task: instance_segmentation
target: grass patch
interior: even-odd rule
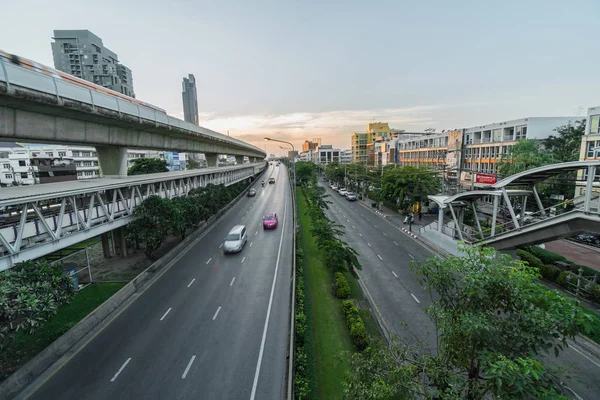
[[[332,279],[331,274],[322,263],[322,254],[310,232],[311,223],[310,218],[306,213],[307,209],[306,200],[301,190],[297,188],[298,214],[300,218],[300,241],[304,254],[303,266],[305,278],[307,325],[306,349],[308,357],[309,378],[311,383],[311,398],[318,399],[342,399],[342,383],[349,368],[349,359],[340,355],[345,351],[354,352],[355,348],[351,341],[339,300],[334,297],[331,289]]]
[[[360,308],[359,313],[365,326],[367,332],[373,341],[383,340],[384,338],[374,317],[370,309],[366,308]]]
[[[92,284],[76,294],[71,303],[60,307],[55,315],[33,334],[28,334],[21,331],[16,334],[13,340],[0,354],[0,380],[4,379],[70,329],[125,285],[125,283],[100,283]]]

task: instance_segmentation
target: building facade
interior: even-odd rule
[[[350,149],[345,149],[347,150],[342,150],[340,154],[340,163],[343,164],[351,164],[352,162],[352,150]]]
[[[313,155],[313,161],[318,164],[340,163],[340,153],[341,153],[339,149],[334,149],[332,145],[320,145],[315,151]]]
[[[582,140],[579,159],[582,161],[589,160],[600,160],[600,106],[596,106],[588,109],[586,124],[586,130]],[[579,171],[578,178],[575,194],[576,197],[585,195],[586,191],[586,187],[587,171]],[[596,196],[600,195],[600,169],[597,169],[593,185],[593,196]]]
[[[315,141],[313,141],[305,140],[305,141],[302,146],[302,152],[306,152],[310,150],[315,150],[319,145],[319,143]]]
[[[54,40],[51,44],[55,68],[69,74],[131,97],[135,97],[132,74],[131,70],[119,62],[117,54],[105,47],[101,39],[88,30],[54,30]]]
[[[183,77],[182,90],[182,95],[184,115],[184,121],[199,125],[198,107],[197,96],[197,91],[195,78],[193,74],[189,74],[187,78]]]

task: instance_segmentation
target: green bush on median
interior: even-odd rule
[[[555,265],[549,264],[545,264],[540,268],[540,272],[543,278],[550,281],[554,282],[557,278],[561,272],[561,269]]]
[[[348,299],[350,296],[350,287],[346,279],[341,272],[336,272],[335,277],[336,296],[341,299]]]
[[[544,265],[543,263],[539,258],[524,250],[519,249],[518,251],[517,249],[517,255],[531,267],[540,270],[542,269]]]
[[[362,351],[367,348],[369,344],[369,340],[364,323],[354,302],[350,300],[345,300],[342,305],[344,313],[346,317],[346,323],[350,333],[351,339],[357,348]]]

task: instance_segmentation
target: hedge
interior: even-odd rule
[[[525,250],[539,259],[545,264],[554,264],[557,262],[570,262],[566,258],[560,255],[544,249],[538,246],[531,246],[525,249]]]
[[[518,251],[517,249],[517,255],[531,267],[536,268],[540,270],[543,268],[544,264],[539,258],[524,250],[519,249]]]
[[[305,341],[305,337],[307,326],[307,318],[305,312],[305,303],[304,282],[302,270],[303,250],[296,244],[296,290],[295,327],[295,347],[296,351],[294,363],[295,368],[294,381],[294,395],[295,399],[307,399],[309,395],[310,390],[307,367],[308,363],[307,354],[304,347]]]
[[[341,272],[336,272],[335,274],[335,278],[336,296],[341,299],[348,299],[350,296],[350,287],[346,279]]]
[[[543,278],[554,282],[557,278],[560,273],[561,273],[561,269],[555,265],[549,264],[545,264],[540,268],[540,272]]]
[[[353,301],[349,300],[345,300],[343,303],[343,308],[346,318],[346,322],[350,332],[351,339],[357,348],[362,351],[368,347],[369,343],[368,336],[364,323],[361,318],[358,310]]]

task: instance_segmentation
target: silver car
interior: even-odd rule
[[[223,249],[225,253],[235,253],[240,252],[243,248],[247,241],[247,231],[245,225],[235,225],[230,231],[225,239],[223,245]]]

